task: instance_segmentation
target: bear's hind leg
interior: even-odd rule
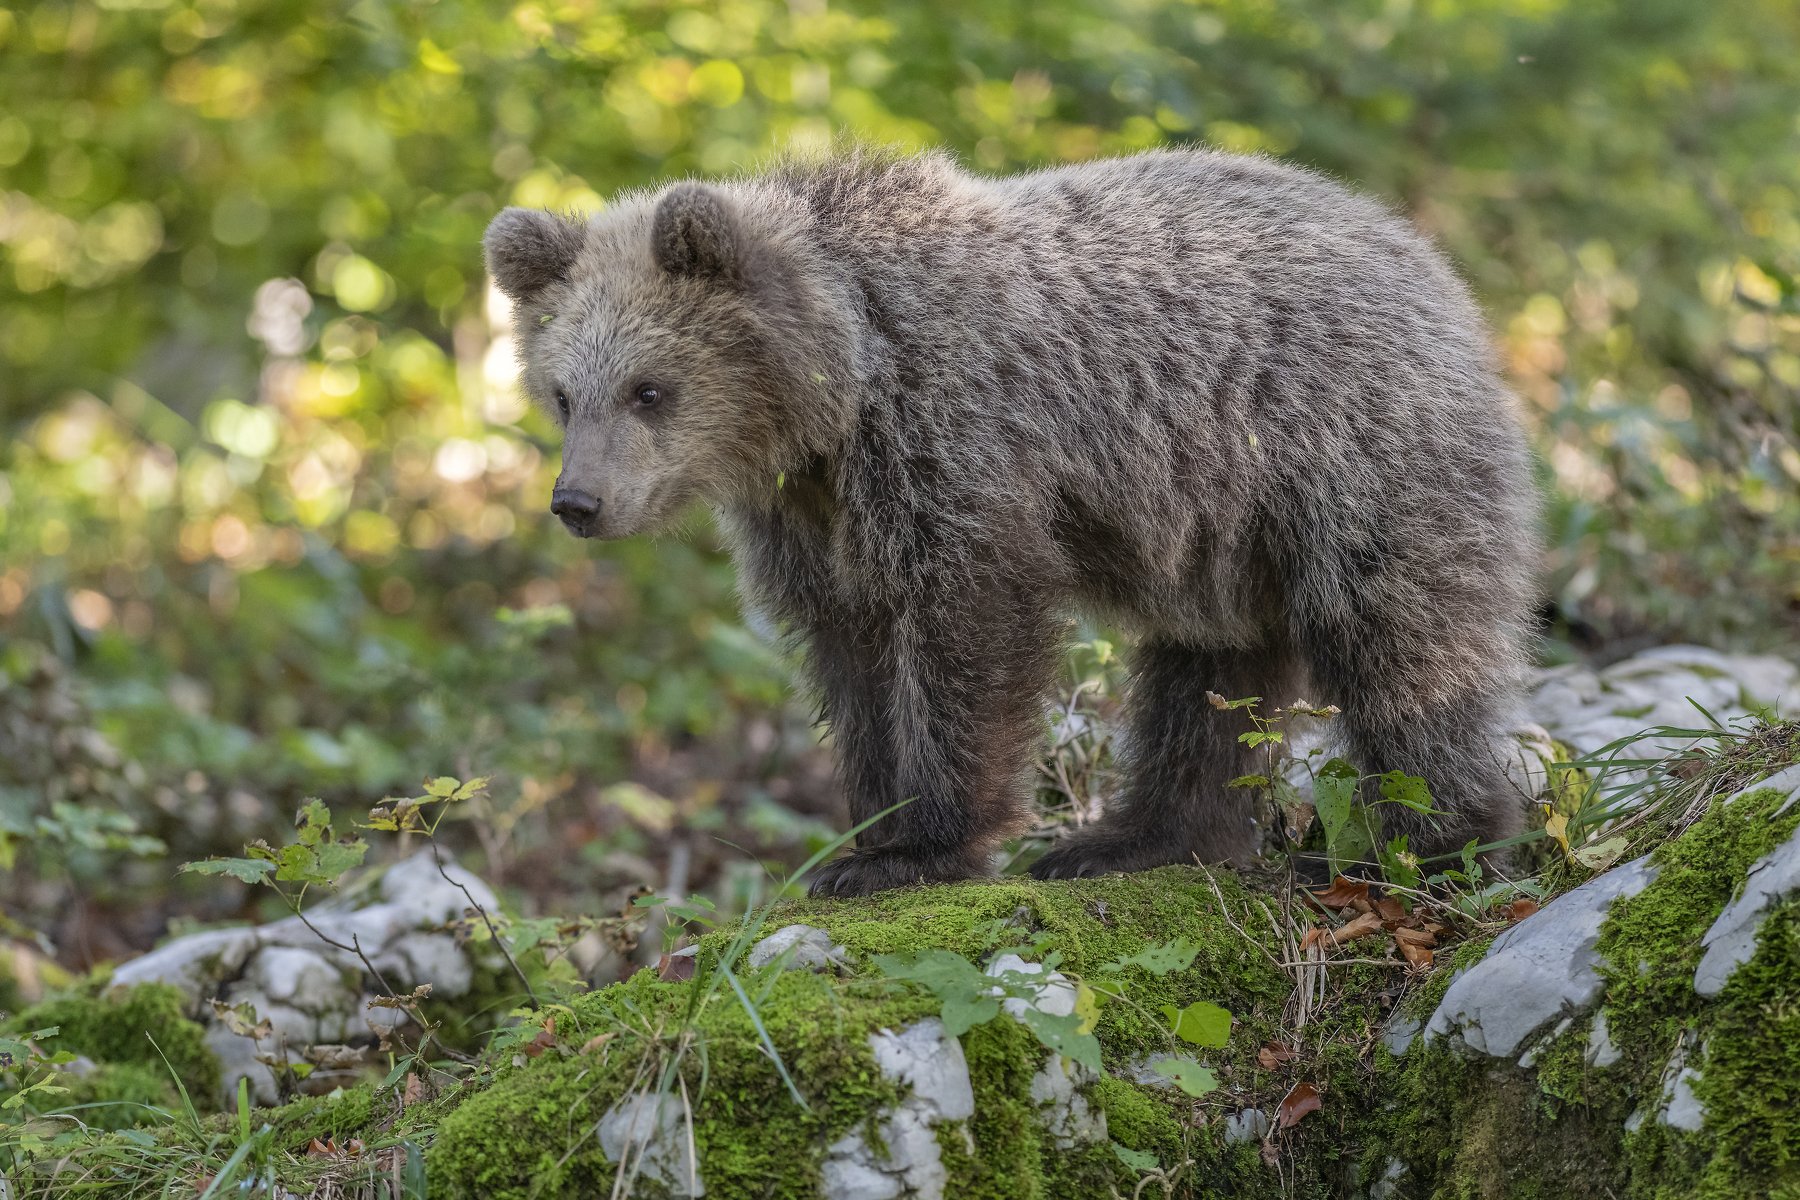
[[[1073,878],[1115,871],[1133,871],[1170,863],[1243,861],[1255,852],[1254,799],[1251,790],[1226,787],[1231,780],[1254,770],[1258,759],[1238,738],[1254,728],[1244,709],[1218,710],[1206,699],[1209,691],[1229,700],[1258,695],[1269,709],[1293,699],[1283,693],[1291,680],[1288,657],[1274,646],[1245,650],[1206,650],[1163,639],[1151,639],[1135,651],[1127,694],[1128,728],[1123,749],[1127,779],[1099,822],[1062,840],[1030,867],[1038,878]]]
[[[1370,604],[1357,612],[1354,621],[1339,620],[1299,630],[1307,663],[1326,700],[1344,709],[1337,726],[1348,742],[1349,756],[1364,776],[1363,801],[1370,805],[1379,799],[1375,777],[1392,770],[1425,779],[1437,813],[1428,815],[1395,803],[1376,803],[1384,839],[1405,834],[1409,851],[1422,857],[1453,853],[1472,841],[1497,842],[1521,832],[1525,800],[1507,774],[1507,724],[1520,672],[1505,621],[1448,620],[1452,605],[1405,606],[1395,615]],[[1490,866],[1505,867],[1504,851],[1487,857]]]

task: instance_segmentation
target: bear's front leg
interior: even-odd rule
[[[1039,731],[1041,697],[1054,661],[1052,629],[1046,620],[1002,601],[972,622],[977,606],[922,607],[815,638],[812,654],[853,820],[859,824],[899,805],[858,835],[855,849],[811,873],[813,895],[862,895],[909,884],[953,881],[991,873],[991,854],[1000,841],[1018,831],[1026,821],[1025,782],[1030,748]]]

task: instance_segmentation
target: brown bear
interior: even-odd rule
[[[1441,816],[1393,810],[1387,828],[1427,855],[1514,834],[1521,816],[1499,744],[1523,674],[1532,588],[1534,507],[1525,437],[1469,292],[1429,242],[1383,206],[1310,172],[1264,159],[1194,149],[1154,152],[994,179],[967,174],[946,157],[852,150],[780,162],[748,177],[629,195],[589,220],[508,208],[486,232],[487,265],[515,306],[524,386],[566,429],[552,510],[581,537],[623,537],[662,526],[693,499],[712,504],[729,539],[746,597],[801,638],[834,740],[852,817],[859,822],[897,806],[812,879],[815,893],[855,894],[988,872],[995,847],[1027,823],[1027,773],[1072,608],[1136,633],[1123,752],[1127,779],[1100,821],[1057,843],[1031,869],[1048,878],[1246,857],[1256,843],[1251,798],[1226,782],[1247,771],[1244,713],[1212,708],[1205,693],[1336,702],[1351,758],[1369,775],[1396,769],[1428,780]]]

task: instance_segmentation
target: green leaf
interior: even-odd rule
[[[1128,1169],[1141,1173],[1157,1170],[1160,1164],[1156,1155],[1152,1153],[1128,1148],[1116,1141],[1112,1141],[1111,1146],[1116,1156]]]
[[[1228,1042],[1232,1023],[1231,1014],[1225,1009],[1209,1002],[1201,1001],[1189,1005],[1178,1011],[1171,1005],[1162,1005],[1162,1012],[1169,1021],[1171,1030],[1175,1035],[1193,1044],[1214,1047],[1224,1046]]]
[[[1268,776],[1259,774],[1251,774],[1237,777],[1228,782],[1226,786],[1233,789],[1246,788],[1265,788],[1270,786],[1270,780]]]
[[[1422,778],[1397,771],[1389,771],[1379,777],[1379,790],[1384,801],[1398,804],[1424,814],[1434,814],[1438,811],[1434,807],[1428,786]]]
[[[1103,970],[1116,972],[1135,965],[1156,977],[1188,969],[1198,954],[1199,947],[1181,938],[1169,942],[1152,944],[1131,955],[1116,959],[1104,965]]]
[[[490,782],[491,777],[483,776],[468,780],[460,784],[447,799],[452,802],[467,801],[485,790]]]
[[[1420,885],[1420,873],[1416,857],[1409,853],[1406,834],[1396,836],[1378,852],[1378,859],[1387,882],[1400,888],[1417,889]],[[1410,909],[1410,901],[1405,897],[1400,897],[1401,903]]]
[[[266,860],[245,858],[216,858],[202,861],[185,863],[179,868],[183,872],[214,876],[229,875],[247,883],[264,882],[275,869],[275,864]]]
[[[361,864],[365,857],[368,847],[366,842],[358,839],[325,843],[318,848],[316,869],[319,877],[318,882],[336,883],[345,872]]]
[[[1097,1039],[1091,1034],[1081,1032],[1083,1020],[1078,1014],[1056,1015],[1028,1006],[1021,1015],[1021,1020],[1047,1048],[1096,1072],[1101,1070],[1100,1046]]]
[[[1218,1087],[1218,1080],[1213,1071],[1193,1059],[1177,1057],[1172,1057],[1156,1062],[1153,1069],[1158,1073],[1172,1080],[1183,1092],[1192,1097],[1202,1097]]]
[[[441,799],[452,797],[461,783],[454,778],[445,776],[433,779],[425,785],[427,793],[431,796]]]
[[[949,1036],[958,1037],[975,1027],[994,1019],[1001,1010],[1000,999],[990,996],[953,996],[941,1000],[941,1018],[946,1032]]]
[[[1359,775],[1355,767],[1340,758],[1332,758],[1315,773],[1313,790],[1314,808],[1324,832],[1328,848],[1337,841],[1343,829],[1348,825],[1355,800]]]

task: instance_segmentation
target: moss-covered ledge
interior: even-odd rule
[[[1800,841],[1800,772],[1742,790],[1648,857],[1591,881],[1494,939],[1466,943],[1422,976],[1385,962],[1332,965],[1302,1029],[1275,902],[1226,875],[1181,868],[1074,883],[999,882],[906,890],[863,901],[804,901],[781,906],[766,927],[812,926],[847,965],[831,971],[743,969],[742,982],[808,1109],[791,1098],[744,1005],[722,988],[691,1023],[692,1050],[671,1078],[688,1099],[656,1115],[633,1182],[637,1193],[729,1196],[912,1195],[920,1177],[897,1168],[879,1178],[833,1170],[833,1147],[859,1132],[880,1161],[883,1123],[908,1091],[880,1071],[869,1035],[931,1019],[935,1000],[882,979],[874,957],[937,947],[984,964],[1008,938],[1058,951],[1068,977],[1098,978],[1105,963],[1178,938],[1200,947],[1190,968],[1159,977],[1128,968],[1124,1001],[1105,1004],[1095,1026],[1105,1070],[1071,1089],[1097,1120],[1071,1121],[1068,1101],[1043,1083],[1052,1057],[1020,1023],[1003,1017],[971,1029],[960,1041],[974,1100],[971,1118],[933,1124],[945,1197],[1128,1196],[1152,1159],[1183,1195],[1435,1197],[1800,1196],[1800,1134],[1785,1113],[1800,1066],[1800,902],[1784,891],[1767,896],[1746,958],[1710,997],[1695,990],[1695,974],[1724,911]],[[660,983],[647,973],[575,1004],[580,1029],[662,1029],[662,1041],[620,1031],[599,1055],[539,1056],[473,1095],[442,1121],[427,1159],[435,1195],[578,1195],[611,1182],[615,1170],[594,1127],[624,1096],[653,1085],[693,983]],[[1148,1057],[1171,1049],[1157,1014],[1204,999],[1234,1014],[1227,1046],[1193,1052],[1217,1072],[1218,1089],[1194,1100],[1144,1069]],[[1485,1051],[1453,1014],[1452,985],[1485,963],[1538,1024]],[[1562,967],[1590,971],[1591,985],[1533,1017],[1515,957],[1549,928],[1589,921]],[[1285,1130],[1275,1120],[1291,1087],[1304,1081],[1321,1091],[1322,1107]],[[733,931],[703,940],[696,965],[703,980]],[[1285,1062],[1258,1053],[1272,1041],[1297,1052]]]
[[[1360,942],[1303,971],[1289,964],[1299,913],[1229,873],[1180,868],[1076,882],[1000,881],[903,890],[865,900],[787,902],[769,914],[752,942],[791,926],[786,954],[730,956],[735,928],[709,934],[695,950],[692,980],[645,972],[555,1009],[553,1031],[524,1030],[472,1081],[409,1100],[366,1086],[257,1113],[268,1171],[295,1193],[422,1169],[432,1197],[581,1197],[612,1194],[622,1169],[634,1196],[1062,1198],[1129,1196],[1149,1172],[1169,1179],[1169,1195],[1263,1197],[1800,1197],[1800,1132],[1788,1116],[1800,1068],[1800,769],[1739,791],[1647,856],[1586,882],[1505,931],[1441,949],[1435,969],[1420,974]],[[1071,1065],[1008,1011],[949,1037],[937,997],[884,975],[879,958],[945,950],[985,968],[1001,953],[1058,961],[1031,1004],[1092,1012],[1084,981],[1122,992],[1092,1013],[1100,1070]],[[117,1009],[59,1014],[72,1050],[124,1062],[109,1036],[136,1019]],[[115,1173],[118,1195],[157,1194],[158,1178],[117,1154],[96,1166],[91,1147],[32,1169]],[[1216,1004],[1234,1018],[1222,1046],[1172,1041],[1163,1012]],[[234,1113],[195,1132],[180,1123],[155,1130],[159,1142],[216,1159],[233,1148]],[[1201,1059],[1218,1086],[1192,1098],[1152,1068],[1170,1052]],[[1167,972],[1107,965],[1176,940],[1195,948],[1190,964]],[[1283,1097],[1310,1083],[1322,1103],[1282,1128]],[[363,1144],[356,1159],[305,1154],[313,1137]],[[1164,1194],[1157,1177],[1140,1194]]]

